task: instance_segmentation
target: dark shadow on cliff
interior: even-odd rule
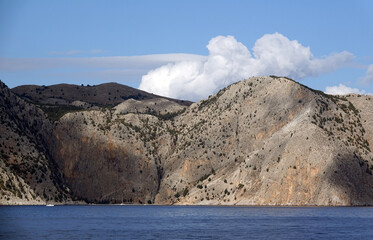
[[[326,178],[332,186],[336,186],[337,188],[341,190],[347,201],[346,204],[357,206],[373,205],[373,178],[372,173],[373,165],[366,160],[365,160],[359,155],[355,153],[349,153],[343,155],[339,154],[335,157],[333,162],[325,172]]]
[[[159,165],[147,155],[147,152],[140,147],[144,143],[130,144],[136,141],[135,135],[126,139],[119,140],[110,133],[110,128],[103,130],[96,128],[93,130],[81,130],[87,125],[82,121],[64,120],[64,127],[56,126],[53,138],[53,142],[50,147],[52,158],[56,161],[68,184],[74,195],[79,199],[83,199],[89,203],[117,204],[121,203],[136,204],[154,203],[155,196],[158,191],[161,174]]]

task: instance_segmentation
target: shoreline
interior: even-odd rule
[[[279,207],[284,208],[312,208],[339,207],[373,207],[373,205],[210,205],[188,204],[106,204],[84,203],[68,203],[64,204],[56,203],[52,203],[53,206],[126,206],[124,207],[133,206],[137,207],[140,206],[144,206],[171,207],[262,207],[275,208]],[[47,206],[47,204],[0,204],[0,207],[7,206],[13,206],[11,207],[20,206]]]

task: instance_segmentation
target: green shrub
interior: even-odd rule
[[[83,111],[85,109],[80,107],[67,105],[41,105],[40,107],[47,115],[49,119],[53,121],[57,121],[63,116],[67,113]]]
[[[184,198],[187,194],[188,196],[189,191],[188,188],[185,188],[183,192],[183,193]]]

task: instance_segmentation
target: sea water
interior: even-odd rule
[[[56,206],[52,207],[40,206],[0,206],[0,239],[373,239],[373,208],[367,207],[240,207],[206,206],[118,206],[106,205],[94,206],[89,205],[85,206]]]

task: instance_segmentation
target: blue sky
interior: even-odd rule
[[[36,1],[0,0],[0,79],[10,87],[26,84],[48,85],[57,83],[96,84],[113,81],[139,88],[143,76],[149,76],[141,83],[142,89],[174,97],[197,99],[215,91],[220,87],[245,77],[253,72],[266,74],[270,72],[299,77],[298,81],[313,88],[325,91],[326,87],[341,86],[373,94],[373,67],[368,71],[373,62],[373,1],[221,1]],[[261,50],[270,51],[272,42],[283,38],[283,44],[290,44],[297,48],[294,39],[304,48],[310,47],[313,59],[331,58],[323,63],[332,66],[317,70],[311,70],[304,66],[312,62],[295,63],[290,68],[279,70],[280,65],[274,65],[269,61],[260,61],[253,48],[260,38],[263,45]],[[258,64],[267,64],[271,65],[261,71],[253,71],[252,68],[241,70],[240,74],[232,74],[237,70],[228,69],[215,81],[204,83],[216,75],[206,74],[205,63],[213,61],[207,56],[219,54],[221,47],[232,43],[235,47],[230,49],[242,55],[240,44],[244,45]],[[213,86],[191,97],[187,95],[203,84],[212,84]],[[185,75],[184,71],[195,71],[194,80],[180,79],[180,75]],[[218,36],[223,36],[218,45],[209,45],[211,49],[205,47]],[[236,64],[249,64],[229,57],[227,61]],[[341,60],[342,56],[332,58],[333,54],[340,54],[344,52],[351,54]],[[304,76],[288,72],[294,68],[304,72]],[[190,89],[186,93],[172,92],[175,89]],[[218,64],[209,64],[211,69],[222,67]],[[295,57],[285,54],[280,60],[285,62],[287,57]],[[271,38],[266,42],[262,37],[269,34]],[[182,72],[175,75],[171,75],[177,70]],[[170,66],[158,69],[166,64]],[[193,61],[194,65],[186,65]],[[152,75],[147,73],[153,69]],[[233,36],[234,40],[226,37]],[[232,80],[225,81],[224,77]]]

